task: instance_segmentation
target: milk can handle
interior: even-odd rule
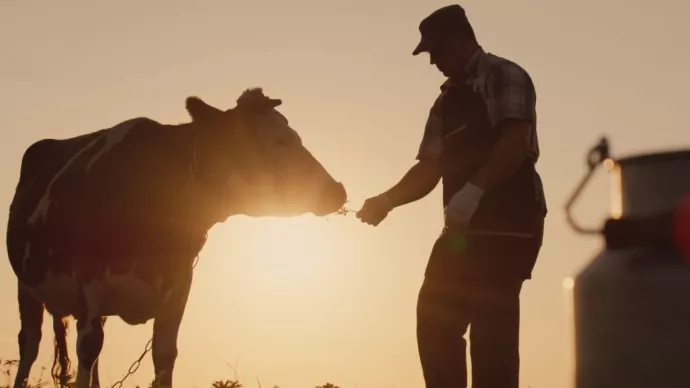
[[[602,229],[598,228],[586,228],[579,226],[573,218],[571,209],[581,193],[595,171],[596,167],[603,163],[605,160],[609,159],[609,145],[606,137],[603,137],[596,146],[591,149],[587,156],[588,171],[579,184],[565,205],[566,219],[570,226],[576,231],[583,234],[598,234],[602,232]]]

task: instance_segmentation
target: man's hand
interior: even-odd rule
[[[462,229],[466,228],[477,209],[484,192],[481,188],[469,182],[467,182],[451,199],[445,209],[445,214],[446,226],[452,229]]]
[[[377,226],[388,214],[394,207],[391,201],[383,194],[369,198],[365,201],[361,209],[357,213],[356,215],[361,221],[370,225]]]
[[[357,213],[357,217],[363,222],[371,225],[376,226],[384,219],[392,209],[418,200],[429,194],[437,185],[441,177],[440,169],[437,161],[432,158],[423,158],[413,165],[398,183],[390,189],[381,194],[370,198],[365,201],[362,207]]]

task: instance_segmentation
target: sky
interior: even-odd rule
[[[0,1],[0,131],[0,202],[8,209],[18,177],[21,155],[28,145],[41,138],[64,138],[109,127],[131,117],[146,116],[168,124],[189,121],[183,100],[192,94],[227,110],[245,88],[259,86],[271,97],[283,99],[282,111],[316,157],[347,187],[353,208],[394,184],[413,163],[426,117],[444,79],[424,55],[410,55],[419,38],[419,20],[446,3],[438,1],[217,1],[32,2]],[[442,226],[440,186],[429,197],[396,210],[377,228],[362,224],[354,217],[274,219],[235,217],[214,227],[202,252],[178,341],[179,354],[174,377],[178,386],[205,387],[214,379],[238,377],[247,386],[309,387],[329,381],[345,387],[423,387],[415,339],[415,303],[430,249]],[[604,135],[609,136],[614,157],[686,147],[690,140],[689,88],[690,32],[685,20],[690,4],[674,1],[525,0],[520,2],[471,0],[462,3],[484,49],[517,62],[529,72],[536,84],[541,154],[539,165],[549,205],[544,244],[532,278],[525,284],[521,298],[521,386],[536,388],[572,387],[572,340],[564,280],[582,268],[602,248],[599,237],[577,235],[566,223],[562,206],[585,172],[585,154]],[[123,375],[150,339],[152,323],[129,327],[117,318],[109,318],[101,360],[101,380],[110,385]],[[0,296],[5,319],[0,320],[0,359],[17,357],[18,312],[16,305],[16,279],[7,260],[0,259]],[[601,226],[609,211],[608,179],[603,169],[598,172],[576,208],[576,217],[587,226]],[[46,316],[42,346],[32,377],[52,361],[52,331]],[[149,354],[127,384],[149,384],[153,374]],[[70,354],[75,362],[76,328],[71,323]],[[7,210],[0,213],[1,227],[6,228]]]

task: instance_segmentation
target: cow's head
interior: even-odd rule
[[[264,95],[261,88],[247,90],[238,98],[236,107],[223,111],[209,105],[197,97],[189,97],[185,104],[197,131],[201,131],[197,148],[198,179],[202,179],[207,188],[222,194],[229,207],[228,213],[255,216],[289,216],[311,213],[322,216],[338,211],[346,201],[346,191],[343,185],[334,179],[315,157],[303,146],[300,136],[289,124],[287,118],[276,109],[282,102],[278,99],[271,99]]]

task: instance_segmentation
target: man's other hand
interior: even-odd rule
[[[357,218],[363,222],[370,225],[377,226],[388,214],[394,207],[391,201],[383,194],[366,199],[360,210],[356,214]]]
[[[483,195],[483,190],[477,186],[469,182],[451,198],[445,209],[445,217],[446,225],[454,229],[461,229],[466,228],[477,209],[480,201]]]

